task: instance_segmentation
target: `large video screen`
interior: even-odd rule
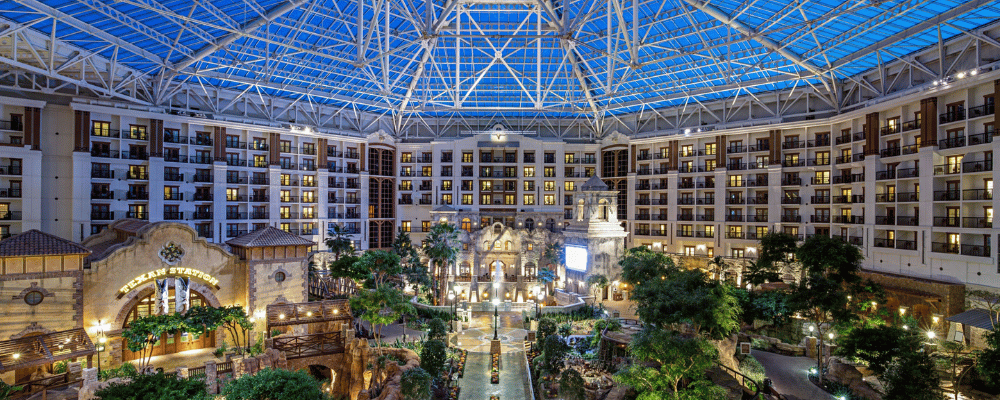
[[[586,247],[580,246],[565,246],[566,258],[566,268],[570,270],[585,272],[587,271],[588,255]]]

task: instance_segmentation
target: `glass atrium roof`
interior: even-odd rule
[[[350,106],[381,113],[417,112],[430,115],[444,113],[508,113],[512,115],[548,114],[565,116],[621,114],[681,104],[798,87],[832,91],[833,83],[966,32],[1000,19],[1000,1],[923,0],[895,1],[645,0],[210,0],[10,0],[0,2],[0,17],[60,39],[128,66],[165,83],[179,82],[280,96],[341,107]]]

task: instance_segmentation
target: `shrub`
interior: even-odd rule
[[[762,382],[766,376],[764,367],[752,355],[748,355],[739,363],[739,369],[741,373],[749,377],[758,383],[762,383]]]
[[[414,367],[404,372],[401,377],[401,393],[404,399],[409,400],[429,400],[432,394],[431,389],[433,378],[427,371],[419,367]]]
[[[116,368],[104,369],[101,372],[99,378],[101,380],[107,380],[113,378],[130,378],[138,376],[138,372],[135,366],[131,363],[126,362]]]
[[[435,379],[440,378],[440,374],[444,369],[447,358],[446,350],[447,346],[443,341],[437,340],[430,340],[425,343],[420,355],[420,359],[421,367]]]
[[[559,381],[560,385],[559,390],[561,397],[567,400],[585,400],[585,395],[584,380],[580,373],[573,369],[568,369],[562,373]]]
[[[145,400],[204,399],[209,399],[204,381],[197,379],[180,379],[159,373],[158,374],[133,376],[128,382],[120,382],[112,383],[106,387],[97,391],[94,395],[103,400],[130,400],[141,399]]]
[[[428,323],[428,339],[433,340],[445,340],[447,337],[447,328],[444,321],[439,318],[432,318]]]
[[[253,375],[245,375],[229,383],[224,389],[222,395],[228,400],[323,400],[324,398],[319,382],[303,371],[290,371],[279,369],[266,368]],[[186,397],[175,397],[174,399],[180,399]],[[205,386],[201,383],[203,391]]]

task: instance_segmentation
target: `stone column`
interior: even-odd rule
[[[68,379],[70,382],[77,381],[83,379],[82,367],[80,362],[71,362],[67,364]]]
[[[83,386],[87,386],[88,384],[92,384],[98,382],[99,378],[98,369],[96,368],[86,368],[82,370],[82,374]]]
[[[205,363],[205,381],[208,394],[217,394],[219,390],[217,372],[217,365],[214,360],[210,360]]]
[[[238,379],[246,373],[245,368],[244,361],[242,357],[235,357],[231,360],[233,365],[233,379]]]
[[[179,379],[185,379],[189,377],[189,369],[186,367],[177,367],[176,370],[176,377]]]

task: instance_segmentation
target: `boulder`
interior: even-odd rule
[[[779,342],[775,344],[775,347],[780,354],[799,357],[803,356],[805,353],[805,348],[798,346]]]
[[[837,359],[831,359],[829,365],[825,378],[830,381],[839,383],[849,387],[853,393],[862,397],[872,400],[881,400],[882,396],[867,382],[863,380],[863,375],[858,369],[851,365],[844,363]]]

